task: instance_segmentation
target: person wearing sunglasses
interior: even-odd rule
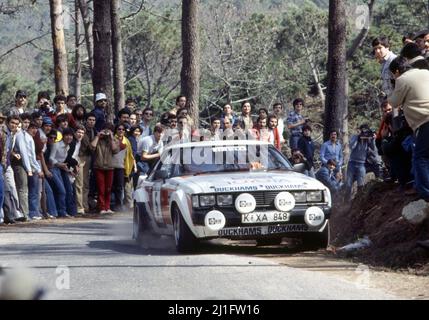
[[[28,104],[27,95],[27,93],[26,92],[22,90],[18,90],[15,95],[15,106],[10,109],[9,115],[20,115],[26,112],[26,108]]]
[[[102,130],[103,130],[104,126],[106,123],[106,111],[108,104],[107,98],[106,94],[102,93],[97,93],[95,96],[95,108],[91,111],[96,117],[96,121],[95,128],[98,133]]]
[[[148,107],[143,110],[143,112],[142,119],[139,125],[141,125],[140,126],[142,130],[142,137],[146,137],[152,135],[152,131],[150,127],[152,121],[154,116],[154,110],[149,107]]]

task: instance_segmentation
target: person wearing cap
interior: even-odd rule
[[[365,165],[367,157],[369,152],[375,152],[375,133],[372,132],[367,124],[363,124],[358,128],[358,133],[352,136],[350,140],[350,149],[351,153],[347,168],[346,180],[346,184],[345,201],[350,201],[351,199],[352,188],[355,181],[357,182],[358,192],[360,192],[364,185],[366,172]]]
[[[397,57],[390,49],[390,44],[389,39],[385,36],[380,36],[372,40],[372,46],[375,58],[381,65],[381,69],[382,91],[386,97],[387,96],[390,95],[393,90],[393,81],[394,79],[392,74],[389,69],[390,63]]]
[[[106,109],[108,105],[107,96],[103,93],[97,93],[95,96],[95,108],[91,111],[96,117],[96,121],[95,128],[97,132],[97,133],[101,131],[103,129],[106,122]]]
[[[26,92],[22,90],[18,90],[15,95],[15,103],[14,107],[12,107],[9,113],[9,115],[19,115],[23,114],[26,110],[27,105],[28,103],[27,96]]]

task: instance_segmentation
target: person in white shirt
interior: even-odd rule
[[[34,175],[38,176],[39,175],[43,176],[43,174],[40,166],[36,159],[34,141],[33,137],[27,132],[27,130],[31,122],[31,115],[27,113],[21,114],[22,128],[15,136],[15,144],[12,153],[12,168],[14,172],[15,181],[18,194],[21,211],[27,219],[35,217],[36,220],[40,215],[33,211],[30,216],[29,203],[29,187],[28,183],[30,179],[32,185],[34,181],[30,178]],[[38,187],[33,185],[33,190]]]
[[[280,139],[280,143],[283,144],[285,143],[284,135],[285,127],[285,120],[283,112],[283,105],[280,103],[278,102],[273,105],[273,113],[277,118],[277,128],[279,135]]]
[[[142,138],[141,149],[141,158],[142,168],[141,173],[146,174],[150,171],[159,159],[162,153],[163,149],[163,144],[162,137],[164,129],[161,125],[156,125],[154,129],[153,135],[146,137]]]
[[[41,180],[44,176],[42,169],[39,162],[36,158],[36,154],[35,143],[34,139],[36,136],[38,129],[38,122],[32,121],[28,127],[27,131],[28,135],[32,137],[32,139],[26,139],[26,143],[28,156],[30,161],[31,168],[33,173],[30,175],[28,175],[28,195],[29,213],[29,217],[34,220],[38,220],[42,219],[40,209],[40,200],[39,196],[40,192]]]

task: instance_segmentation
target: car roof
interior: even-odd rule
[[[192,142],[188,143],[176,144],[166,147],[164,151],[167,151],[173,149],[183,148],[204,147],[209,147],[232,146],[239,146],[262,145],[270,145],[270,143],[262,141],[252,140],[216,140],[214,141],[210,141]]]

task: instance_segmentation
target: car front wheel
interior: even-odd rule
[[[182,253],[191,252],[196,250],[198,244],[198,240],[192,233],[188,226],[184,220],[181,213],[179,209],[175,206],[173,209],[173,217],[174,235],[176,247],[177,251]]]
[[[305,234],[304,235],[302,239],[302,243],[304,251],[316,251],[319,249],[326,249],[329,244],[330,238],[330,227],[329,220],[324,230],[321,232],[316,232]]]
[[[133,239],[137,241],[138,242],[140,242],[141,238],[142,229],[141,222],[141,217],[139,207],[136,202],[135,204],[134,202],[133,219]]]

